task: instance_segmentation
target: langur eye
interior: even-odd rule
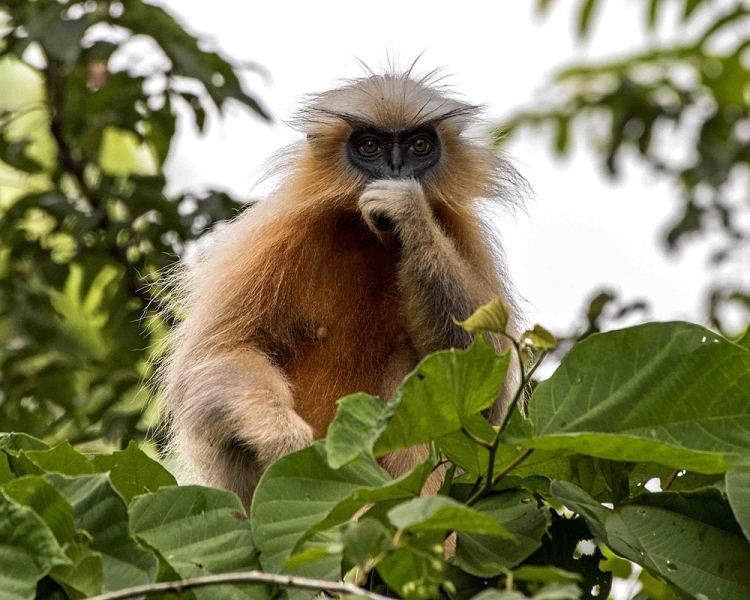
[[[419,137],[412,142],[411,148],[414,153],[418,155],[425,155],[430,151],[432,146],[430,142],[427,138],[423,137]]]
[[[363,155],[367,156],[371,156],[378,152],[379,148],[380,148],[378,143],[375,139],[371,138],[367,138],[359,143],[358,148],[359,152]]]

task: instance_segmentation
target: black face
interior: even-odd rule
[[[408,130],[387,131],[370,128],[355,129],[350,136],[347,145],[347,154],[353,164],[376,179],[418,178],[439,161],[441,154],[440,141],[433,127],[424,127]]]

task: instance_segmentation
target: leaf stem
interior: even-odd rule
[[[681,470],[674,470],[669,476],[666,481],[663,487],[662,488],[663,491],[668,491],[671,487],[676,479],[680,471]]]
[[[493,476],[497,451],[504,431],[507,427],[514,410],[523,396],[531,376],[546,356],[546,351],[542,351],[540,357],[527,372],[524,367],[520,344],[517,340],[506,334],[502,334],[511,342],[515,350],[518,361],[521,380],[513,397],[507,407],[499,426],[497,434],[492,444],[488,447],[485,440],[478,441],[467,431],[462,429],[467,437],[487,448],[489,452],[487,474],[484,480],[484,485],[473,491],[465,503],[470,506],[491,491],[492,487],[504,476],[526,459],[532,453],[533,449],[526,450],[515,459],[497,475]]]
[[[337,592],[365,597],[371,600],[393,600],[382,595],[361,588],[351,583],[340,583],[294,576],[266,573],[256,570],[244,572],[212,575],[171,582],[156,583],[137,586],[95,596],[89,600],[120,600],[141,595],[147,595],[167,592],[179,595],[187,589],[224,584],[246,583],[251,584],[271,583],[286,587],[291,587],[324,591]]]
[[[533,453],[534,449],[528,449],[518,456],[496,475],[492,478],[492,482],[493,486],[503,478],[506,475],[514,469],[529,457]]]

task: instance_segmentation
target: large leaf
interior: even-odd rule
[[[541,540],[550,525],[549,509],[538,504],[533,495],[524,490],[511,490],[478,501],[474,509],[494,519],[513,535],[512,539],[468,533],[459,533],[454,563],[462,569],[479,577],[490,577],[499,575],[518,564],[541,546]]]
[[[54,535],[32,509],[18,504],[0,491],[0,568],[0,588],[4,600],[30,600],[34,597],[37,582],[55,566],[67,564],[68,560],[58,544]]]
[[[51,484],[41,477],[37,476],[27,476],[9,482],[2,487],[3,492],[11,499],[35,511],[37,515],[47,526],[54,535],[58,543],[63,546],[71,541],[76,533],[73,510],[71,505],[61,493]]]
[[[531,438],[511,440],[531,448],[560,449],[621,461],[653,461],[677,468],[717,474],[728,469],[730,462],[750,453],[750,352],[699,326],[685,323],[653,323],[627,329],[592,336],[574,348],[551,378],[537,386],[529,404],[528,415],[532,430]]]
[[[155,493],[135,498],[129,508],[133,533],[159,552],[182,579],[205,575],[260,568],[249,524],[245,517],[241,501],[231,492],[196,486],[163,488]],[[268,594],[265,586],[225,586],[221,588],[221,598],[267,598]],[[196,597],[206,596],[206,590],[194,590]]]
[[[266,470],[254,494],[251,515],[251,521],[256,544],[261,553],[261,564],[266,571],[280,572],[290,554],[304,534],[320,522],[342,501],[359,489],[384,486],[393,480],[371,459],[364,457],[362,461],[334,470],[328,464],[323,443],[318,442],[309,447],[284,457],[274,463]]]
[[[473,416],[492,405],[500,395],[510,358],[510,352],[500,355],[480,336],[468,350],[451,349],[434,353],[423,360],[420,364],[402,383],[387,406],[386,414],[387,426],[375,445],[375,456],[380,456],[390,451],[419,443],[425,443],[457,430],[468,424]]]
[[[104,591],[112,591],[136,585],[151,583],[155,580],[158,563],[153,553],[143,550],[130,535],[127,508],[121,497],[112,487],[106,475],[100,474],[70,478],[56,474],[49,474],[44,477],[63,493],[74,509],[76,527],[89,533],[92,537],[91,548],[101,553],[104,576]]]
[[[728,507],[716,490],[687,494],[668,493],[645,495],[614,510],[605,508],[572,484],[565,482],[553,482],[551,492],[561,502],[584,517],[598,538],[618,554],[641,565],[693,595],[703,594],[707,598],[721,600],[740,600],[750,597],[750,543],[744,538]]]
[[[726,477],[726,493],[735,516],[744,533],[745,537],[750,541],[750,467],[738,467],[727,472]]]

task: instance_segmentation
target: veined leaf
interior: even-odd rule
[[[533,430],[528,439],[508,440],[528,448],[559,449],[620,461],[648,461],[703,473],[719,473],[727,470],[731,462],[750,453],[750,352],[699,326],[685,323],[653,323],[592,336],[574,348],[551,378],[537,386],[529,403],[528,418]]]

